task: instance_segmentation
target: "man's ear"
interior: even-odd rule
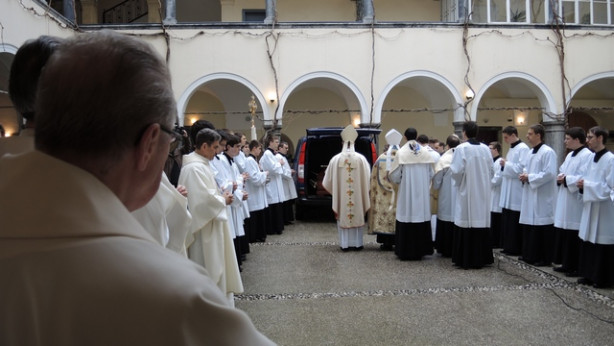
[[[158,149],[158,144],[161,139],[161,134],[160,125],[156,123],[148,126],[139,140],[136,145],[135,152],[135,165],[139,171],[145,171],[150,163],[154,154]]]

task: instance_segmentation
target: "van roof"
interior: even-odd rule
[[[307,136],[335,135],[339,135],[342,132],[344,128],[340,127],[321,127],[317,128],[310,128],[306,129]],[[375,134],[376,135],[381,133],[381,129],[371,128],[357,128],[356,130],[359,136],[366,136]]]

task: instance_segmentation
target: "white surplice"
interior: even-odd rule
[[[529,154],[530,150],[526,144],[520,141],[518,141],[510,148],[507,154],[505,166],[500,173],[502,178],[501,189],[501,198],[499,204],[500,207],[518,212],[521,208],[522,198],[522,184],[517,177],[522,173],[522,162],[525,156]]]
[[[614,155],[610,151],[603,153],[598,162],[594,162],[595,153],[589,156],[588,168],[584,177],[583,197],[584,205],[582,213],[579,237],[583,240],[595,244],[600,244],[609,245],[614,244]]]
[[[265,187],[267,179],[267,174],[260,170],[258,163],[253,155],[251,155],[246,158],[245,165],[245,170],[249,175],[249,177],[245,183],[245,186],[249,196],[247,200],[250,211],[256,211],[264,209],[268,206],[266,196],[266,189]]]
[[[587,147],[583,147],[574,155],[573,151],[568,154],[565,160],[559,169],[559,174],[565,174],[565,183],[558,186],[556,206],[554,221],[555,227],[570,230],[579,230],[582,211],[584,204],[582,198],[584,197],[579,193],[579,189],[576,184],[584,175],[589,164],[592,152]]]
[[[204,266],[208,271],[210,276],[217,284],[224,293],[243,293],[243,288],[236,257],[231,232],[229,228],[227,209],[224,198],[221,194],[214,177],[214,174],[210,167],[210,160],[196,153],[196,152],[183,156],[183,164],[178,183],[187,187],[188,191],[188,204],[192,217],[192,230],[195,240],[188,250],[190,259]]]
[[[442,156],[435,150],[428,145],[426,144],[422,146],[429,154],[433,159],[436,164]]]
[[[534,226],[550,225],[554,223],[554,211],[556,203],[556,186],[557,164],[556,154],[552,148],[542,143],[535,154],[533,148],[525,157],[521,168],[528,173],[528,182],[523,184],[521,209],[519,223]]]
[[[389,175],[390,181],[399,185],[397,201],[396,216],[396,220],[406,223],[415,223],[430,222],[431,218],[430,203],[430,181],[434,174],[434,159],[424,147],[420,146],[416,141],[412,140],[404,144],[398,151],[392,164],[392,169]]]
[[[240,173],[242,173],[245,171],[246,167],[245,168],[247,158],[243,152],[244,151],[239,151],[238,155],[233,158],[234,161]]]
[[[275,155],[285,162],[282,166],[283,170],[282,181],[283,181],[285,201],[295,199],[298,197],[296,188],[292,174],[292,169],[286,157],[278,153],[279,154]]]
[[[263,170],[269,172],[269,183],[266,184],[267,198],[268,204],[282,203],[285,197],[282,177],[283,173],[283,168],[278,158],[276,158],[275,153],[270,149],[266,149],[263,154],[260,160],[260,164]]]
[[[226,155],[223,153],[218,155],[219,169],[218,175],[215,178],[219,177],[228,184],[224,185],[229,187],[228,191],[232,193],[234,198],[230,206],[231,218],[235,236],[240,237],[245,235],[243,223],[245,218],[249,217],[249,211],[244,209],[247,207],[243,200],[245,192],[243,184],[243,180],[238,169],[237,165],[230,161]],[[236,189],[232,190],[233,185],[236,184]]]
[[[190,231],[191,216],[187,208],[187,198],[181,195],[170,182],[164,172],[162,176],[159,189],[151,200],[143,207],[132,212],[132,214],[160,245],[187,256],[187,246],[193,241],[193,237]]]
[[[501,169],[500,162],[502,158],[498,157],[493,163],[493,169],[492,173],[493,173],[491,180],[491,195],[490,212],[501,213],[502,209],[500,205],[501,192],[501,188],[503,179],[501,175]]]
[[[490,227],[490,213],[491,185],[490,180],[493,174],[492,156],[487,146],[472,139],[467,142],[461,144],[455,148],[453,159],[450,168],[454,184],[457,188],[457,204],[455,208],[454,223],[457,226],[463,228],[486,228]]]
[[[438,190],[438,197],[437,218],[443,221],[454,222],[454,208],[457,202],[456,199],[456,189],[452,183],[452,173],[449,169],[454,153],[454,147],[445,152],[437,162],[435,165],[435,174],[432,179],[432,188]]]
[[[5,346],[32,345],[234,345],[274,344],[256,330],[246,314],[229,306],[223,294],[202,267],[173,252],[163,248],[147,233],[110,189],[87,171],[39,152],[35,151],[18,157],[0,159],[0,278],[0,344]]]

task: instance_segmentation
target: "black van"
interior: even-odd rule
[[[330,160],[333,156],[341,152],[342,146],[341,132],[343,127],[306,128],[306,136],[300,138],[297,144],[294,159],[294,168],[296,172],[296,184],[298,195],[296,202],[296,218],[300,220],[310,216],[332,216],[332,196],[321,186],[324,174]],[[378,136],[381,130],[370,128],[357,128],[358,136],[355,142],[355,150],[364,155],[371,167],[378,157]]]

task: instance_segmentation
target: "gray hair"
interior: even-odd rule
[[[170,74],[164,62],[149,44],[132,37],[105,30],[98,32],[79,35],[62,44],[49,60],[40,78],[36,106],[37,121],[36,130],[36,148],[53,156],[81,158],[88,156],[92,159],[102,160],[102,164],[110,165],[138,142],[147,127],[155,122],[166,128],[172,128],[176,118],[176,106],[171,86]]]

